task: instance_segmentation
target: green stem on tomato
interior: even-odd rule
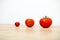
[[[47,18],[47,16],[44,16],[44,18]]]
[[[47,18],[47,16],[44,17]]]

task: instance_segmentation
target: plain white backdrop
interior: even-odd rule
[[[53,22],[52,26],[53,25],[60,25],[60,0],[0,0],[0,24],[14,24],[14,22],[18,21],[22,24],[25,24],[25,19],[30,18],[34,19],[35,21],[35,25],[39,25],[39,22],[40,18],[45,17],[43,16],[47,16],[51,18],[52,18]]]

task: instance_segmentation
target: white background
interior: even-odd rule
[[[25,19],[30,18],[34,19],[35,21],[35,25],[39,25],[39,22],[40,18],[44,17],[45,15],[51,18],[52,18],[53,22],[52,26],[53,24],[55,26],[56,25],[60,25],[60,0],[0,0],[0,24],[14,24],[15,21],[19,21],[21,24],[25,24],[24,21],[25,23]]]

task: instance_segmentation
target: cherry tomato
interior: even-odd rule
[[[34,24],[34,20],[32,19],[27,19],[26,18],[25,23],[27,27],[32,27]]]
[[[15,26],[18,27],[19,27],[20,23],[19,22],[15,22]]]
[[[39,23],[43,28],[47,28],[51,26],[52,22],[52,19],[46,16],[45,17],[40,19]]]

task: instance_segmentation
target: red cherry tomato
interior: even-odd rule
[[[51,26],[52,22],[52,19],[47,17],[46,15],[45,18],[41,18],[39,22],[39,23],[43,28],[47,28]]]
[[[26,18],[25,23],[27,27],[32,27],[34,24],[34,20],[32,19],[27,19]]]
[[[19,27],[20,23],[19,22],[15,22],[15,26],[18,27]]]

